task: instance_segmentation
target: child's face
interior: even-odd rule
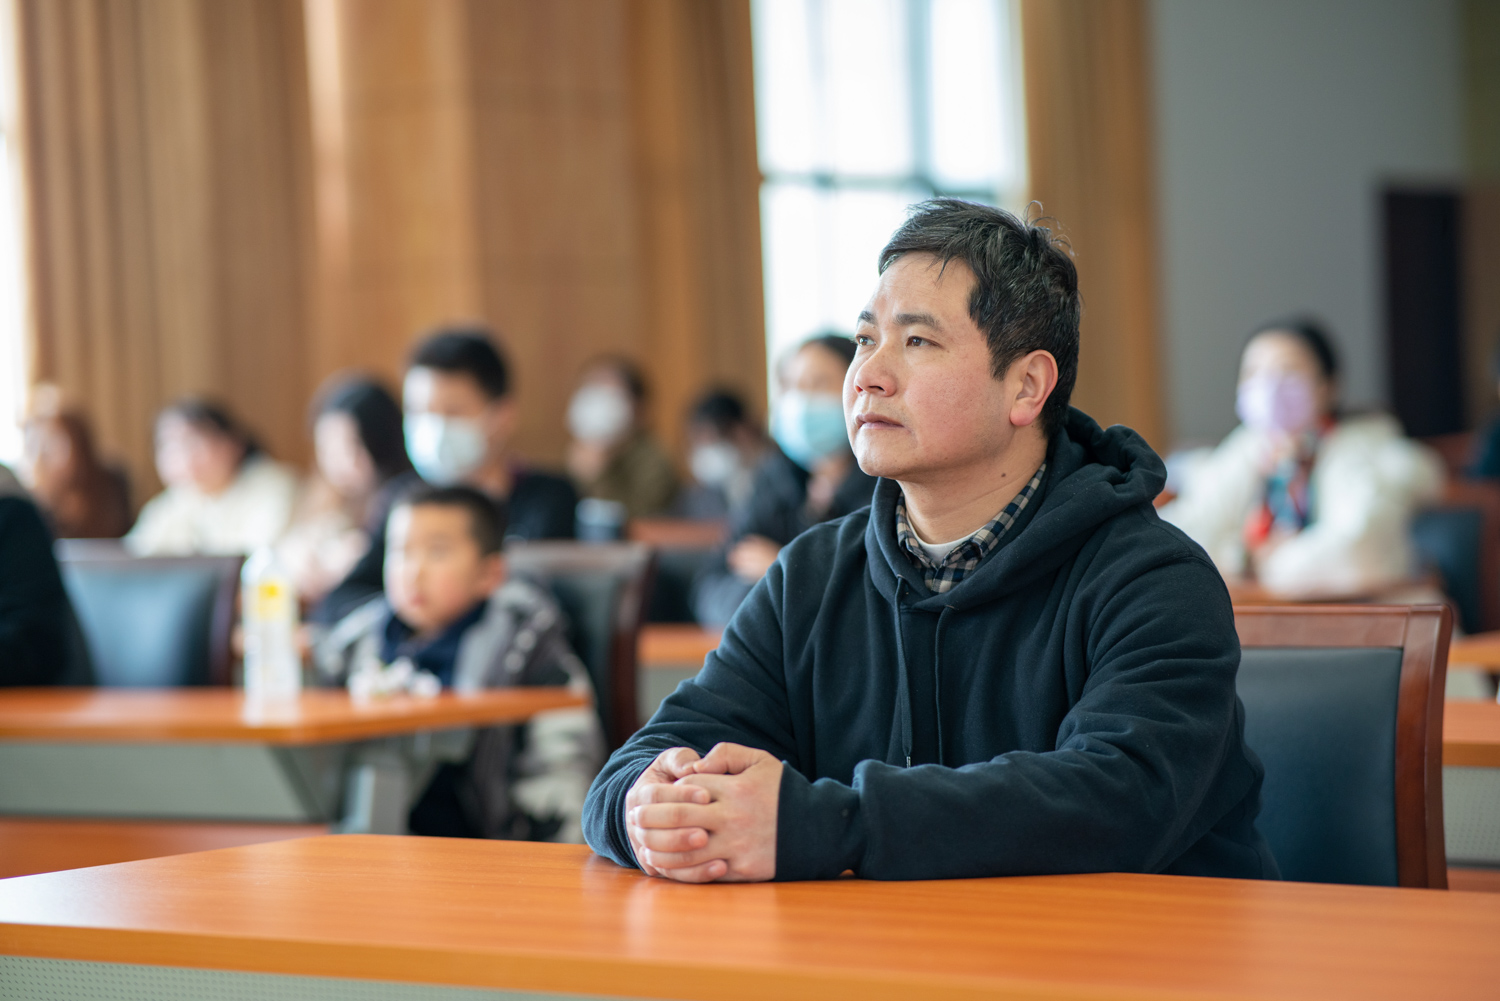
[[[391,513],[388,526],[384,576],[387,599],[399,617],[420,633],[437,632],[451,624],[502,583],[505,575],[504,559],[498,554],[483,555],[472,535],[469,512],[462,508],[439,505],[397,506]]]

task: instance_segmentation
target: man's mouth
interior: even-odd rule
[[[858,430],[878,430],[899,429],[905,426],[893,418],[876,414],[857,414],[855,418]]]

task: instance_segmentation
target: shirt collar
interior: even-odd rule
[[[944,593],[952,589],[990,553],[994,550],[1033,498],[1041,483],[1047,465],[1044,461],[1031,479],[998,515],[948,553],[941,561],[935,561],[923,550],[911,525],[906,510],[904,495],[898,496],[895,511],[897,542],[916,569],[922,574],[927,588],[934,593]]]

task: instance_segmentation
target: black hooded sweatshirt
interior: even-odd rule
[[[1049,445],[1047,471],[1037,496],[980,566],[944,595],[930,592],[895,538],[896,482],[880,480],[871,507],[810,530],[791,543],[739,610],[698,676],[667,698],[648,724],[612,756],[588,793],[584,832],[593,849],[623,865],[635,864],[622,822],[625,794],[661,750],[684,745],[703,753],[722,740],[764,749],[784,761],[778,806],[776,879],[832,878],[847,870],[866,878],[917,879],[1102,871],[1128,871],[1275,878],[1277,866],[1255,826],[1263,769],[1243,740],[1243,711],[1234,686],[1240,653],[1228,591],[1203,549],[1157,517],[1151,502],[1164,484],[1164,465],[1139,435],[1119,425],[1106,430],[1072,409]]]

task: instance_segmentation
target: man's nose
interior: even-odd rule
[[[853,383],[857,394],[866,393],[876,396],[888,396],[894,393],[896,386],[896,378],[887,344],[881,343],[863,359],[857,362],[853,374]]]

